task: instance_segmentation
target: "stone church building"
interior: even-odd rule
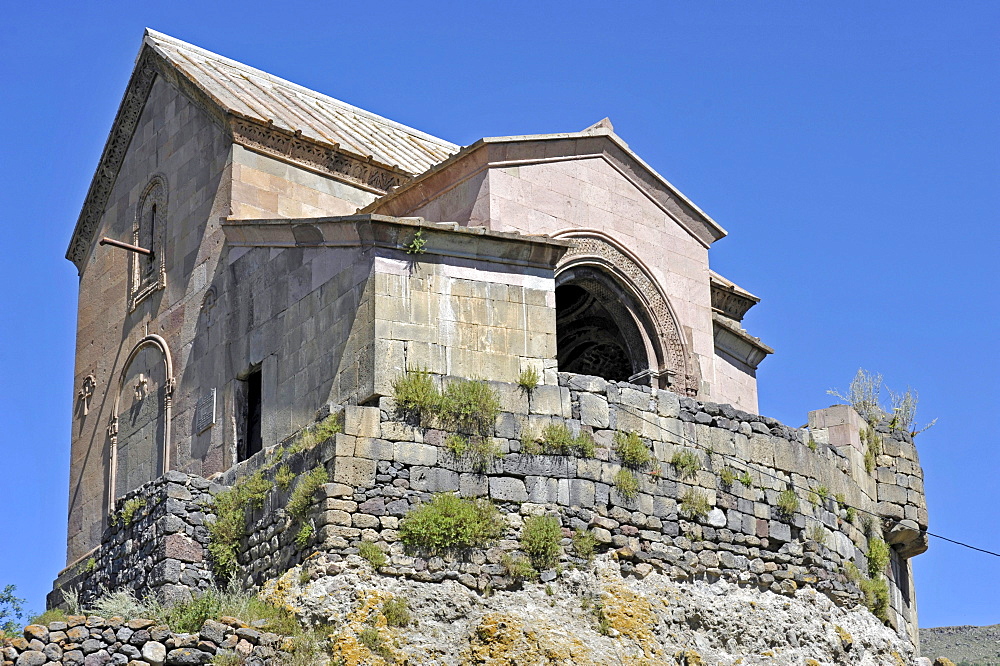
[[[726,231],[636,155],[605,120],[579,132],[480,139],[464,148],[148,29],[66,255],[80,275],[67,558],[73,564],[97,547],[116,499],[172,469],[209,478],[300,430],[330,405],[373,405],[405,369],[507,382],[534,368],[544,385],[556,385],[558,371],[642,384],[756,413],[756,367],[772,350],[742,329],[741,318],[759,299],[710,269],[709,249]]]

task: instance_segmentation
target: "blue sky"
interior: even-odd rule
[[[994,2],[670,2],[615,4],[603,2],[307,3],[8,3],[0,30],[0,118],[7,129],[0,159],[3,260],[0,269],[0,587],[13,582],[36,611],[64,563],[76,291],[76,270],[63,256],[147,25],[459,144],[491,136],[580,130],[606,116],[635,151],[731,232],[712,248],[712,267],[764,299],[746,318],[747,329],[778,350],[759,371],[761,412],[794,426],[805,424],[807,411],[832,404],[827,388],[845,388],[859,366],[883,373],[889,387],[918,389],[921,420],[940,420],[917,440],[925,475],[932,531],[1000,552],[999,436],[1000,370],[996,349],[1000,176],[1000,5]],[[928,552],[914,560],[921,626],[1000,623],[1000,560],[934,539]]]

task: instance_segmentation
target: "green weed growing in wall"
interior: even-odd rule
[[[359,546],[359,555],[371,564],[373,568],[378,569],[386,565],[388,560],[386,555],[378,546],[371,542],[367,541],[362,541]]]
[[[621,431],[615,431],[613,447],[624,466],[634,469],[641,470],[649,466],[652,459],[651,453],[636,432],[632,431],[625,433]]]
[[[490,436],[501,407],[499,395],[485,380],[471,380],[459,379],[448,382],[440,400],[440,416],[445,425],[452,427],[463,433],[484,436]]]
[[[639,488],[638,480],[634,473],[630,469],[622,468],[616,474],[613,480],[614,486],[619,495],[628,500],[631,500],[637,497]]]
[[[397,408],[405,417],[414,418],[423,423],[433,416],[441,407],[441,395],[434,383],[431,374],[425,369],[409,370],[392,382],[393,396]]]
[[[787,488],[778,494],[776,503],[778,514],[789,520],[799,509],[799,500],[793,489]]]
[[[502,456],[502,451],[494,442],[492,438],[480,436],[467,436],[453,432],[445,439],[445,446],[456,459],[467,458],[470,462],[474,471],[480,474],[486,473],[493,462]]]
[[[724,467],[719,473],[719,478],[723,485],[727,488],[731,487],[737,478],[735,471],[729,467]]]
[[[135,515],[138,511],[146,506],[146,499],[141,497],[136,497],[126,501],[123,505],[118,515],[118,521],[125,526],[130,526],[135,518]]]
[[[539,570],[547,569],[555,566],[562,551],[560,544],[562,537],[562,529],[557,518],[553,516],[531,516],[525,520],[520,540],[521,547],[531,560],[533,566]]]
[[[423,235],[423,229],[418,229],[414,234],[414,236],[410,243],[406,245],[406,254],[422,254],[426,251],[425,246],[427,242]]]
[[[685,450],[675,452],[670,461],[677,473],[678,479],[683,480],[693,478],[702,467],[700,459],[694,452]]]
[[[679,499],[680,509],[682,514],[689,519],[693,520],[697,519],[702,520],[706,518],[711,509],[708,499],[702,490],[694,488],[687,488],[682,494]]]
[[[405,516],[399,527],[400,537],[408,551],[434,555],[488,546],[496,541],[503,534],[506,524],[497,508],[486,499],[465,499],[449,493],[443,493],[434,496],[430,502],[416,507]]]
[[[529,366],[522,371],[518,379],[518,385],[524,390],[528,392],[532,391],[539,385],[540,377],[537,369],[533,366]]]

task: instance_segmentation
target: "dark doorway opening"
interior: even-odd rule
[[[243,405],[242,414],[242,433],[238,440],[237,462],[242,462],[262,450],[262,374],[259,367],[250,372],[242,382]]]

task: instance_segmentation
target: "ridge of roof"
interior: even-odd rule
[[[143,43],[176,68],[229,112],[290,130],[298,130],[307,138],[334,145],[363,158],[371,157],[380,163],[395,167],[412,175],[418,174],[457,151],[460,146],[274,75],[146,27]]]

